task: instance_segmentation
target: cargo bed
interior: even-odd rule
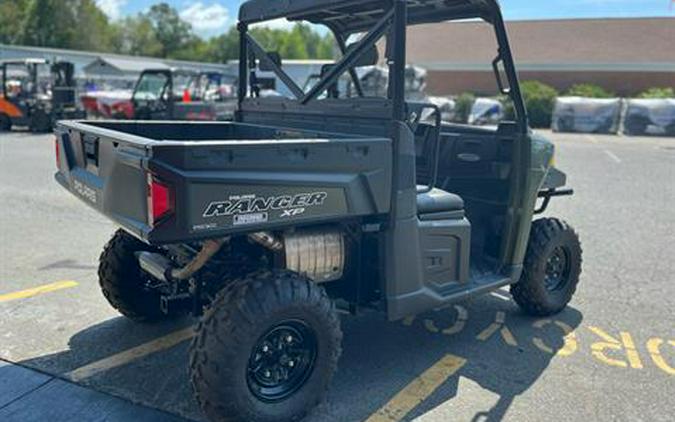
[[[314,224],[389,212],[390,205],[392,144],[390,139],[298,130],[229,122],[175,122],[63,121],[58,124],[56,131],[58,169],[56,180],[77,197],[144,241],[155,245],[219,237],[232,233],[272,229],[281,225]]]

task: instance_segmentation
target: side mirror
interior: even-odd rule
[[[366,51],[359,59],[355,64],[354,67],[361,67],[374,66],[378,64],[379,58],[379,53],[377,47],[374,45]],[[346,50],[345,55],[350,53],[354,49],[358,46],[358,42],[348,46]]]
[[[266,54],[268,59],[279,67],[283,66],[282,65],[282,60],[281,55],[277,52],[269,52],[267,53]],[[260,70],[263,71],[272,71],[274,70],[271,65],[270,67],[268,64],[266,60],[261,60],[259,66]]]

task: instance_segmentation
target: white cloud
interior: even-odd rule
[[[201,2],[196,2],[179,13],[181,18],[192,25],[196,31],[207,31],[219,29],[224,29],[229,20],[229,12],[227,8],[217,3],[207,5]]]
[[[115,20],[120,18],[122,14],[122,10],[124,6],[128,3],[128,0],[96,0],[97,6],[111,19]]]
[[[281,29],[285,30],[292,29],[296,22],[291,22],[284,18],[276,19],[259,23],[253,25],[253,27],[259,26],[262,27],[267,27],[273,29]]]

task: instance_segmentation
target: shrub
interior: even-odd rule
[[[656,88],[651,88],[639,94],[638,98],[647,99],[662,99],[675,98],[675,90],[672,88],[658,88],[654,87]]]
[[[577,84],[570,87],[565,94],[568,96],[573,96],[591,98],[611,98],[615,96],[615,94],[597,85],[589,84]]]
[[[470,93],[463,93],[456,99],[456,103],[455,107],[456,111],[455,114],[457,122],[462,123],[467,123],[475,100],[475,96]]]
[[[552,116],[555,103],[558,93],[555,88],[537,81],[526,81],[521,84],[521,90],[530,121],[530,125],[535,128],[547,128],[551,126]],[[511,101],[506,101],[506,115],[513,115],[512,106],[509,105]]]

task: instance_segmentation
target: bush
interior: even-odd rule
[[[473,94],[469,93],[463,93],[456,99],[455,112],[455,118],[458,123],[467,123],[474,103],[476,98]]]
[[[658,88],[654,87],[656,88],[651,88],[639,94],[638,98],[645,99],[664,99],[675,98],[675,90],[672,88]]]
[[[565,94],[567,96],[572,96],[590,98],[611,98],[615,97],[615,94],[597,85],[589,84],[576,84],[571,87]]]
[[[521,91],[528,113],[530,124],[533,128],[549,128],[551,125],[553,110],[558,93],[555,88],[537,81],[526,81],[521,84]],[[506,115],[513,115],[512,106],[508,100],[506,103]]]

